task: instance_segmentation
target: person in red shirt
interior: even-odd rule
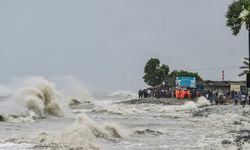
[[[185,93],[186,92],[182,89],[180,89],[179,95],[180,99],[184,99]]]
[[[179,89],[176,89],[175,94],[177,99],[179,99]]]

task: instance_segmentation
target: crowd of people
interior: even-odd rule
[[[192,99],[198,96],[201,96],[200,92],[198,90],[194,89],[188,89],[190,88],[184,89],[180,88],[175,90],[169,89],[160,89],[162,90],[156,89],[145,89],[141,90],[141,88],[138,92],[138,97],[141,98],[155,97],[156,98],[177,98],[182,99],[187,98]]]
[[[250,105],[250,95],[249,97],[246,93],[242,92],[231,91],[230,94],[231,99],[233,99],[236,106],[238,104],[242,104],[243,108],[246,104]]]
[[[163,90],[149,89],[145,89],[141,90],[141,88],[138,92],[139,99],[140,98],[146,98],[150,97],[161,98],[169,98],[173,97],[173,93],[172,90],[167,89]]]
[[[246,93],[238,91],[233,91],[226,93],[220,93],[220,95],[217,91],[203,90],[199,90],[192,88],[177,88],[173,90],[171,89],[166,89],[168,88],[164,89],[160,89],[162,90],[156,89],[145,89],[141,90],[141,88],[138,92],[138,95],[139,99],[142,98],[148,98],[152,97],[157,98],[168,98],[187,99],[193,99],[197,97],[203,96],[207,98],[210,102],[210,103],[219,104],[233,103],[236,105],[240,104],[244,107],[246,104],[250,105],[250,95],[249,97]]]

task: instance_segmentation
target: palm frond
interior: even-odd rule
[[[249,62],[245,61],[243,61],[243,63],[245,66],[249,66]]]
[[[245,70],[238,75],[239,77],[245,75],[249,73],[249,70]]]
[[[250,4],[249,0],[236,0],[238,1],[234,1],[230,6],[229,4],[228,10],[226,14],[227,22],[226,20],[226,25],[231,28],[233,35],[237,35],[240,31],[243,24],[245,24],[247,29],[249,29],[250,23]]]
[[[244,59],[245,61],[249,61],[249,58],[245,57]]]
[[[237,76],[242,76],[248,74],[250,72],[249,69],[249,59],[245,57],[243,61],[243,66],[238,67],[241,69],[243,69],[243,71]]]
[[[238,68],[243,69],[248,69],[250,67],[246,66],[241,66]]]

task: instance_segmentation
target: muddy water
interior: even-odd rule
[[[240,131],[246,130],[250,130],[250,107],[244,107],[231,105],[215,106],[216,105],[200,107],[199,102],[187,102],[183,105],[141,104],[131,104],[117,103],[118,99],[112,104],[112,100],[108,100],[96,99],[91,104],[92,107],[77,107],[71,109],[72,115],[63,117],[51,116],[44,118],[29,120],[24,117],[18,117],[8,121],[0,122],[0,149],[63,149],[78,148],[82,149],[127,150],[150,150],[154,149],[161,150],[172,150],[195,149],[199,150],[222,149],[248,149],[249,142],[246,136],[239,142],[235,139],[241,136]],[[2,100],[0,103],[5,103]]]

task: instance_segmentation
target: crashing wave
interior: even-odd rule
[[[94,121],[84,114],[81,114],[77,116],[77,119],[73,127],[81,127],[85,126],[86,128],[90,129],[91,132],[95,137],[100,138],[108,139],[121,138],[122,136],[121,131],[118,125],[107,123],[99,123]]]
[[[211,103],[203,96],[202,96],[198,98],[197,105],[198,107],[209,106]]]
[[[70,108],[75,109],[91,109],[95,106],[92,102],[91,94],[82,86],[77,81],[72,78],[68,79],[68,78],[58,83],[66,84],[61,86],[60,90],[56,89],[54,84],[42,77],[32,77],[21,81],[21,84],[19,84],[18,88],[14,91],[12,96],[5,99],[1,104],[4,108],[0,110],[0,121],[18,122],[18,116],[20,122],[23,122],[36,119],[42,118],[46,118],[51,116],[60,117],[72,115]]]
[[[125,135],[122,131],[119,126],[113,123],[100,123],[93,120],[86,115],[84,114],[79,114],[76,120],[71,126],[59,133],[54,134],[43,132],[37,135],[38,136],[26,137],[20,136],[19,138],[18,136],[12,137],[1,137],[0,135],[0,143],[28,143],[34,145],[34,148],[41,149],[48,149],[52,148],[57,149],[67,149],[92,150],[96,150],[100,149],[100,148],[97,143],[97,139],[103,139],[111,141],[114,141],[121,138]]]
[[[21,86],[21,88],[17,89],[15,93],[3,103],[3,111],[2,109],[0,113],[1,119],[2,121],[17,122],[24,122],[34,120],[34,119],[45,118],[49,116],[62,117],[65,115],[65,108],[63,109],[62,97],[60,93],[56,90],[54,84],[41,77],[36,77],[26,80]]]
[[[201,107],[207,106],[211,104],[209,102],[205,97],[201,96],[203,97],[199,97],[197,101],[198,102],[189,101],[185,104],[181,106],[180,110],[186,111],[188,112],[192,112],[196,111]]]
[[[95,143],[97,143],[97,138],[100,138],[108,140],[113,140],[122,138],[123,135],[118,125],[114,124],[106,123],[100,123],[96,122],[88,117],[87,115],[83,114],[79,114],[76,120],[73,125],[68,128],[58,135],[52,136],[45,133],[40,134],[36,139],[37,147],[41,147],[54,145],[55,147],[61,146],[58,148],[79,149],[85,150],[91,149],[95,149],[93,150],[99,149],[99,146]]]
[[[198,110],[202,107],[210,105],[209,101],[205,98],[204,97],[200,97],[196,102],[194,101],[189,101],[184,104],[183,105],[184,101],[177,99],[145,99],[142,103],[136,102],[141,100],[132,100],[115,103],[108,105],[99,106],[92,110],[92,112],[97,113],[102,113],[114,115],[127,115],[140,114],[144,114],[149,112],[162,113],[170,113],[174,114],[176,111],[189,112],[194,112]]]

